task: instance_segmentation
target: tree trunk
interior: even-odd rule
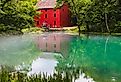
[[[80,26],[81,25],[78,25],[78,29],[79,35],[80,36],[81,31]]]
[[[88,22],[86,25],[87,30],[85,31],[90,32]]]
[[[105,45],[104,54],[107,54],[107,46],[110,36],[108,36],[106,40]]]
[[[107,20],[109,20],[107,18],[107,14],[105,12],[105,21],[106,27],[108,32],[110,33],[110,31]]]

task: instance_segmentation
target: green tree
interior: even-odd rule
[[[85,22],[86,20],[86,12],[87,14],[88,7],[91,3],[91,0],[57,0],[58,3],[62,3],[60,2],[64,1],[68,3],[70,8],[70,12],[72,13],[72,17],[75,17],[77,20],[77,24],[79,32],[81,32],[80,26],[85,24],[84,20]]]
[[[35,0],[29,1],[31,0],[23,0],[25,1],[21,0],[0,0],[0,27],[1,31],[12,30],[22,31],[20,30],[24,28],[29,28],[33,26],[34,26],[34,17],[37,13],[36,14],[36,9],[34,8],[35,4],[37,1]]]
[[[120,29],[121,31],[121,18],[120,20],[121,15],[120,12],[121,14],[120,8],[121,10],[121,5],[120,7],[121,1],[117,0],[57,0],[58,3],[61,3],[63,1],[68,3],[70,7],[70,10],[72,14],[72,17],[76,17],[77,21],[77,25],[80,33],[80,30],[81,32],[80,26],[86,27],[85,28],[88,33],[89,31],[94,32],[109,32],[107,33],[116,32],[121,32]]]
[[[117,0],[93,0],[93,2],[89,10],[91,11],[87,12],[90,14],[86,15],[90,17],[90,21],[91,21],[90,25],[92,25],[92,30],[94,30],[93,25],[95,27],[96,31],[105,32],[109,32],[109,33],[113,31],[115,29],[115,25],[117,21],[117,17],[115,16],[120,16],[119,13],[116,12],[120,10],[117,9],[119,8]]]

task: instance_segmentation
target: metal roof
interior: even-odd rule
[[[38,10],[39,9],[51,8],[55,8],[56,6],[56,2],[57,4],[56,0],[42,0],[38,2],[36,6]]]

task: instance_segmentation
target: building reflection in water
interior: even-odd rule
[[[49,52],[60,53],[64,55],[67,55],[68,53],[69,46],[69,42],[71,38],[71,36],[69,35],[57,33],[47,33],[49,34],[45,34],[37,37],[36,40],[37,45],[39,49],[43,52]]]
[[[49,33],[39,36],[36,37],[36,43],[38,47],[42,52],[41,56],[32,62],[31,69],[32,70],[28,72],[28,75],[43,73],[48,75],[47,76],[55,74],[53,73],[56,72],[55,66],[56,67],[58,62],[56,58],[55,59],[55,55],[57,55],[61,56],[66,57],[67,54],[68,56],[69,47],[69,43],[71,42],[69,42],[71,39],[73,37],[65,34],[53,33]],[[78,79],[77,79],[73,82],[94,82],[92,78],[85,78],[84,79],[85,75],[84,73],[81,73]]]
[[[65,34],[55,33],[49,33],[42,35],[38,36],[35,38],[36,44],[38,47],[42,52],[42,53],[39,58],[38,58],[32,62],[31,70],[32,68],[32,70],[28,72],[28,75],[35,74],[37,74],[41,72],[41,73],[45,73],[46,74],[47,72],[47,75],[53,75],[53,74],[55,71],[55,67],[56,67],[58,62],[55,57],[55,55],[61,56],[65,57],[67,55],[69,46],[69,42],[71,38],[71,36]]]

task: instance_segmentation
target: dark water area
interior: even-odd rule
[[[67,72],[77,80],[74,82],[94,82],[92,81],[99,82],[121,82],[121,37],[119,36],[114,36],[94,35],[80,35],[82,36],[73,35],[62,33],[43,33],[45,34],[29,35],[12,36],[6,37],[0,37],[0,65],[14,66],[16,70],[28,70],[28,75],[43,73],[42,72],[49,74],[47,75],[53,75],[53,73],[57,71],[62,72]],[[89,79],[84,79],[87,78]]]

